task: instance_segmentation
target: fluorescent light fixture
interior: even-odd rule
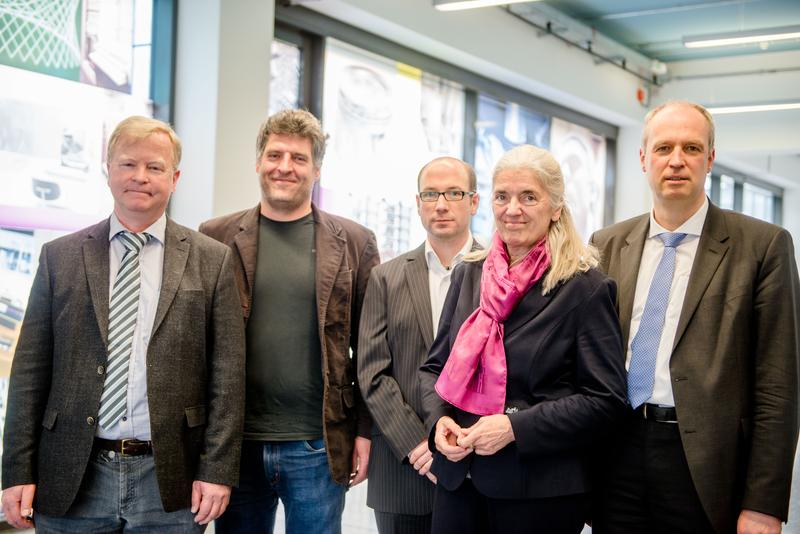
[[[684,37],[683,42],[684,46],[688,48],[698,48],[735,45],[792,39],[800,39],[800,26],[786,26],[784,27],[779,27],[756,30],[703,35]]]
[[[434,0],[434,6],[437,10],[444,11],[455,11],[494,6],[511,4],[532,1],[530,0]]]
[[[709,112],[715,115],[739,113],[774,111],[779,111],[800,109],[800,101],[787,101],[783,102],[777,102],[758,104],[737,104],[722,106],[708,106],[706,107]]]

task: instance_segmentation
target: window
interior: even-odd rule
[[[746,182],[743,185],[743,191],[742,212],[768,222],[774,222],[774,196],[772,192],[766,189],[750,183]]]
[[[415,210],[416,177],[421,167],[431,159],[441,155],[461,156],[463,152],[464,120],[464,89],[458,85],[415,68],[329,38],[326,43],[322,122],[330,137],[322,170],[318,199],[321,208],[356,220],[375,231],[382,260],[387,260],[404,252],[424,240],[425,234]]]

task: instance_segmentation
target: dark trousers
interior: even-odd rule
[[[384,512],[380,512],[376,510],[375,515],[377,527],[380,534],[430,534],[431,530],[431,514],[419,515],[399,514]]]
[[[583,528],[587,510],[588,498],[584,494],[538,499],[496,499],[487,497],[479,493],[468,478],[459,488],[451,492],[438,485],[435,491],[431,534],[579,534]]]
[[[713,529],[703,509],[693,483],[682,447],[679,424],[650,421],[644,419],[639,415],[632,414],[620,430],[611,447],[603,479],[603,487],[599,492],[600,499],[593,526],[595,534],[641,534],[645,533],[694,534],[713,533]]]

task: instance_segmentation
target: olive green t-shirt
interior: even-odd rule
[[[322,412],[323,386],[320,341],[318,333],[316,304],[314,222],[310,214],[296,221],[280,222],[260,216],[257,263],[251,313],[247,323],[246,404],[244,439],[279,441],[317,439],[322,437]]]

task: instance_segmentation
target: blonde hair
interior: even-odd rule
[[[713,118],[709,111],[702,105],[686,100],[671,100],[661,104],[650,111],[645,117],[642,138],[642,148],[646,150],[646,145],[649,132],[649,125],[653,118],[660,112],[669,107],[688,107],[693,109],[700,113],[706,121],[709,129],[708,150],[710,152],[714,150],[715,138],[715,126]]]
[[[583,242],[576,228],[564,197],[564,179],[560,166],[551,153],[546,150],[530,145],[520,145],[506,152],[497,163],[493,172],[493,182],[501,172],[520,169],[531,171],[547,192],[551,208],[555,209],[562,208],[559,220],[551,221],[547,234],[546,246],[551,259],[551,265],[544,279],[542,293],[547,294],[560,283],[569,279],[578,273],[586,271],[597,266],[599,262],[599,255],[596,248]],[[465,256],[464,261],[480,261],[488,255],[488,249],[473,252]]]
[[[296,136],[310,140],[312,147],[312,162],[315,168],[321,168],[326,149],[327,135],[323,133],[320,121],[307,110],[297,109],[287,109],[278,112],[267,118],[261,126],[256,143],[257,152],[256,156],[257,160],[261,157],[271,134]]]
[[[109,139],[107,151],[107,162],[112,160],[122,138],[125,137],[130,137],[136,140],[142,140],[155,133],[162,133],[168,136],[172,145],[173,169],[177,169],[181,160],[182,152],[182,147],[180,139],[169,124],[159,120],[142,116],[130,116],[119,123],[112,133]]]

